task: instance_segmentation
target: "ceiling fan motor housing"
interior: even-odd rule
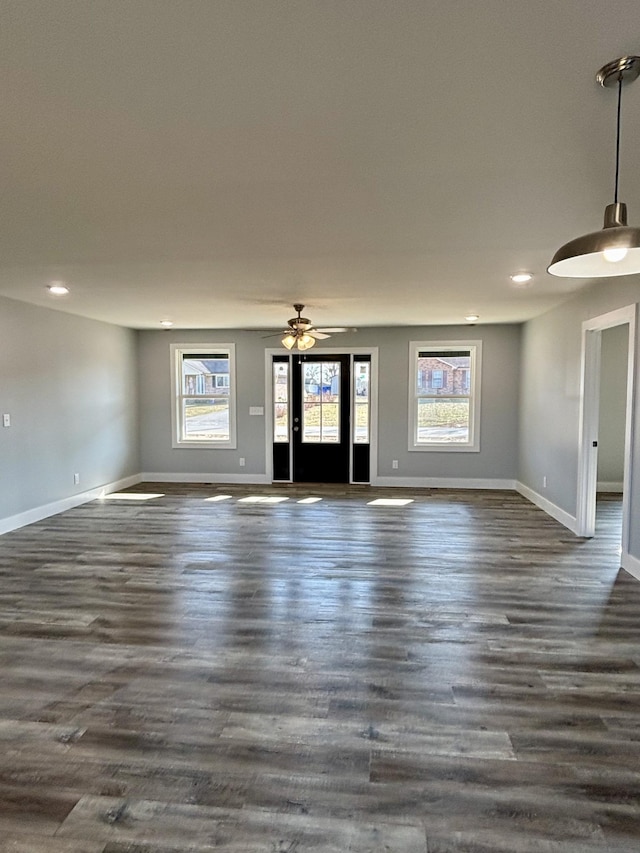
[[[289,319],[288,323],[291,328],[300,331],[306,331],[313,327],[308,318],[298,317]]]
[[[301,316],[301,312],[304,308],[304,304],[299,303],[292,305],[297,312],[297,316],[288,320],[288,325],[297,332],[304,333],[313,327],[309,319]]]

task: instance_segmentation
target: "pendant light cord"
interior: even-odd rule
[[[616,155],[615,178],[614,203],[618,204],[619,163],[620,159],[620,139],[621,117],[621,99],[623,79],[623,75],[620,73],[618,80],[618,100],[617,113],[616,136]]]

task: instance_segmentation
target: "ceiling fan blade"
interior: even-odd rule
[[[323,331],[314,329],[310,329],[305,333],[316,339],[321,340],[326,339],[331,336]]]
[[[349,332],[354,332],[358,330],[354,328],[342,327],[322,327],[324,328],[317,330],[326,333],[331,334]]]

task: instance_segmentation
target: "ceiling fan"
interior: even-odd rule
[[[301,313],[305,306],[299,303],[292,305],[297,314],[297,316],[288,320],[288,328],[282,332],[283,336],[281,342],[289,351],[295,347],[299,350],[306,350],[312,348],[315,344],[317,340],[321,340],[329,338],[331,334],[350,331],[346,328],[340,327],[335,327],[323,329],[318,329],[311,323],[309,319],[301,316]]]

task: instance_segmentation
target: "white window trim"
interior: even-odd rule
[[[172,447],[182,449],[237,449],[236,420],[236,370],[235,343],[205,343],[201,344],[185,343],[175,343],[170,345],[171,368],[172,424]],[[181,373],[182,359],[184,355],[208,353],[225,352],[229,354],[229,439],[225,441],[187,441],[182,439],[180,403],[182,387],[182,377]]]
[[[409,345],[409,421],[408,450],[419,452],[480,452],[480,402],[482,359],[482,340],[449,341],[411,341]],[[464,443],[417,443],[417,359],[419,350],[457,350],[459,349],[469,349],[471,353],[471,385],[469,393],[470,405],[469,421],[470,439]]]

